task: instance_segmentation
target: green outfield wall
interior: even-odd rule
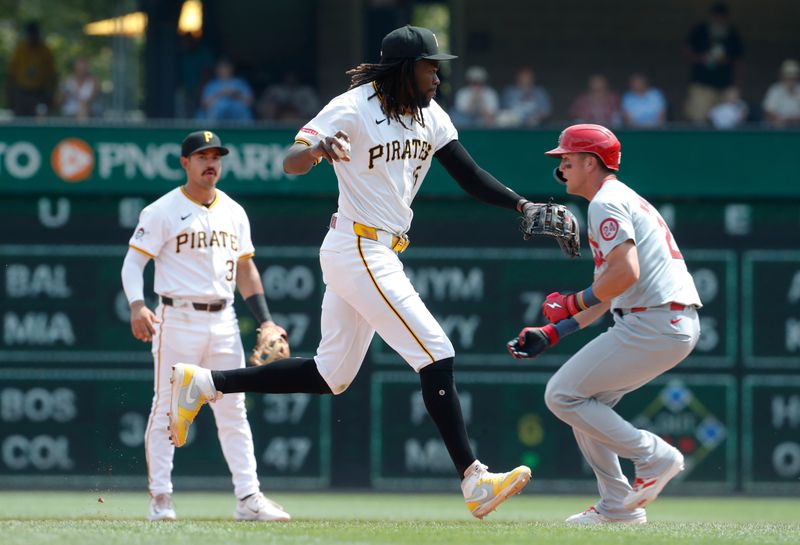
[[[0,131],[0,487],[130,488],[144,490],[147,483],[143,436],[152,397],[152,362],[148,347],[132,338],[118,272],[140,210],[157,195],[181,183],[176,147],[185,129],[6,127]],[[688,469],[671,489],[677,493],[800,493],[800,201],[793,167],[798,133],[665,132],[622,133],[624,176],[659,208],[680,246],[705,306],[701,312],[702,336],[693,354],[673,371],[624,398],[617,408],[626,418],[665,437],[687,454]],[[592,264],[583,234],[584,257],[567,261],[551,240],[522,241],[513,212],[486,206],[465,197],[437,166],[416,200],[410,248],[401,256],[407,273],[456,346],[457,384],[477,456],[495,469],[525,463],[533,466],[538,491],[594,491],[596,486],[567,426],[551,416],[541,399],[548,377],[584,343],[610,325],[610,319],[570,337],[535,361],[512,360],[503,346],[523,326],[543,322],[539,307],[549,291],[582,289],[591,280]],[[458,494],[458,484],[445,451],[425,413],[416,375],[377,338],[355,382],[337,397],[249,395],[247,403],[262,483],[266,489],[372,488],[382,490],[448,490]],[[317,250],[336,205],[335,180],[328,165],[319,166],[308,176],[290,179],[280,173],[280,160],[293,135],[289,131],[219,130],[234,151],[222,187],[241,201],[251,220],[257,263],[276,320],[286,327],[295,355],[312,356],[319,340],[319,311],[323,290]],[[474,132],[461,136],[482,165],[525,194],[562,199],[585,224],[586,202],[566,197],[548,175],[554,163],[540,154],[558,138],[555,132]],[[231,486],[207,409],[175,462],[176,489]],[[236,302],[245,347],[253,343],[256,327],[244,304]],[[152,290],[152,268],[146,270],[146,291]]]

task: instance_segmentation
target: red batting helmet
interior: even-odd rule
[[[591,153],[597,156],[607,168],[618,171],[621,158],[621,144],[614,134],[604,126],[593,124],[577,124],[566,128],[561,134],[558,141],[558,147],[545,153],[549,156],[559,157],[567,153]]]

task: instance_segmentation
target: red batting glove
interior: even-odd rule
[[[576,294],[562,294],[558,292],[553,292],[547,296],[542,306],[543,315],[552,323],[557,323],[574,315],[580,312],[577,303]]]

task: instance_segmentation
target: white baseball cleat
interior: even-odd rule
[[[291,519],[290,515],[278,504],[267,498],[260,492],[248,496],[242,500],[238,500],[236,510],[234,516],[237,521],[259,521],[286,522]]]
[[[148,519],[151,521],[175,521],[177,517],[174,508],[171,495],[164,493],[151,497],[149,508],[149,512]]]
[[[569,517],[564,521],[568,524],[579,525],[589,525],[620,524],[644,524],[648,521],[645,515],[630,519],[613,519],[600,514],[596,509],[594,505],[582,512]]]
[[[665,471],[658,475],[651,477],[636,477],[632,490],[626,497],[623,504],[626,509],[630,509],[643,508],[656,499],[668,482],[684,469],[684,457],[677,449],[673,449],[675,455],[670,465]]]
[[[199,411],[206,402],[213,402],[222,397],[221,393],[217,392],[212,379],[210,370],[189,364],[177,363],[172,367],[171,384],[171,396],[169,418],[169,428],[170,438],[175,447],[180,447],[185,444],[189,428]]]
[[[466,470],[461,486],[467,507],[475,518],[481,519],[496,509],[500,504],[513,495],[519,493],[531,479],[531,470],[526,466],[520,466],[507,473],[494,473],[488,472],[488,467],[477,460]]]

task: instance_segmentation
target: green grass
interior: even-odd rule
[[[293,515],[293,521],[285,524],[237,523],[231,519],[235,501],[229,493],[177,493],[174,498],[180,520],[175,523],[150,523],[144,520],[148,497],[142,493],[102,493],[103,503],[98,502],[99,493],[39,492],[0,492],[0,542],[4,545],[56,544],[61,545],[153,544],[160,543],[196,545],[339,544],[512,544],[671,545],[800,543],[800,499],[734,498],[662,498],[648,508],[649,525],[638,527],[616,525],[597,528],[567,528],[562,519],[589,506],[596,498],[572,496],[550,496],[525,493],[514,498],[481,522],[470,517],[459,495],[416,495],[325,493],[278,493],[270,495]]]

